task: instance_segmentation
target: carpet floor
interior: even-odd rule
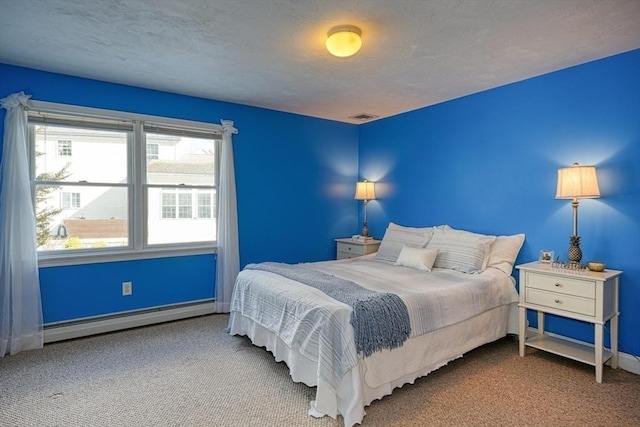
[[[225,332],[228,315],[212,315],[46,345],[43,349],[0,358],[0,425],[14,427],[193,426],[337,427],[342,425],[342,417],[314,419],[306,414],[316,389],[292,382],[285,363],[276,363],[272,355],[262,348],[253,347],[247,338],[231,336]],[[640,376],[618,369],[604,368],[603,384],[596,384],[593,367],[529,348],[525,358],[519,358],[516,340],[507,337],[472,351],[425,377],[394,391],[392,395],[372,403],[367,410],[362,427],[476,426],[640,426]]]

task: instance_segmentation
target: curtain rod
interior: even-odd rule
[[[28,104],[28,109],[41,113],[66,114],[70,113],[88,117],[116,120],[137,121],[159,123],[176,126],[209,131],[214,131],[222,133],[224,129],[222,125],[205,122],[200,122],[188,120],[126,112],[65,104],[29,99]]]

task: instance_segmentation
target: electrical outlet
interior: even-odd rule
[[[132,295],[132,282],[122,282],[122,295],[125,296]]]

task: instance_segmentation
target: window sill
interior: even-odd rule
[[[146,249],[142,251],[126,250],[106,253],[104,252],[79,253],[80,254],[50,255],[40,256],[38,260],[38,267],[42,268],[90,264],[126,261],[163,258],[209,254],[217,254],[217,247],[213,246],[201,247],[179,248],[180,247]]]

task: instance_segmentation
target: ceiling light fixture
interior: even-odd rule
[[[327,35],[326,46],[327,50],[333,55],[339,57],[349,57],[355,55],[360,49],[362,45],[361,32],[359,28],[352,25],[340,25],[330,29]]]

